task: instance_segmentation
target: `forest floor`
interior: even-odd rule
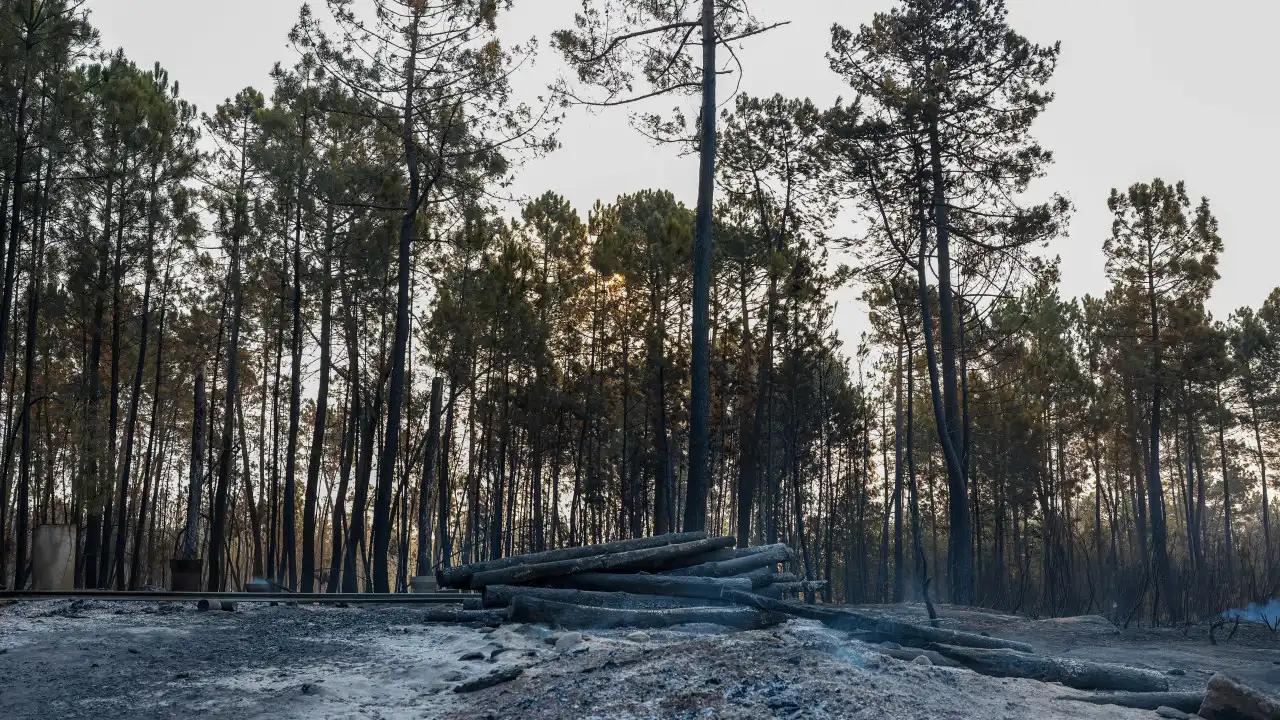
[[[517,718],[524,720],[559,718],[781,718],[1022,719],[1155,718],[1152,712],[1064,701],[1078,691],[1028,680],[993,679],[962,670],[895,661],[814,622],[795,620],[769,630],[735,633],[697,625],[633,635],[626,630],[590,632],[574,647],[548,645],[549,630],[535,626],[507,626],[488,633],[470,627],[423,625],[413,608],[240,605],[236,612],[199,612],[185,605],[46,600],[0,606],[0,718],[273,718]],[[1244,622],[1230,644],[1211,645],[1206,628],[1118,630],[1101,618],[1038,620],[943,606],[944,625],[1030,642],[1040,652],[1170,671],[1171,690],[1202,690],[1212,672],[1223,670],[1267,692],[1280,695],[1280,636]],[[517,666],[524,670],[518,679],[471,693],[453,692],[460,683]],[[925,617],[921,606],[901,605],[861,608],[914,621]],[[468,652],[483,653],[483,660],[460,660]]]

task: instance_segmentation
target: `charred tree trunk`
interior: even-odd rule
[[[320,467],[324,452],[324,438],[327,419],[331,349],[331,285],[334,226],[334,207],[329,205],[326,216],[325,241],[321,282],[322,293],[320,308],[321,313],[319,374],[313,433],[308,464],[304,505],[302,566],[301,571],[301,592],[311,592],[316,582],[315,549],[317,514],[317,501]]]

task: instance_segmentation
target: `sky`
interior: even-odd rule
[[[1226,247],[1210,309],[1220,320],[1242,305],[1258,306],[1279,282],[1280,250],[1271,217],[1280,198],[1272,169],[1280,165],[1280,101],[1270,48],[1274,29],[1280,26],[1280,1],[1258,0],[1007,0],[1011,27],[1038,44],[1062,43],[1061,59],[1051,86],[1057,97],[1033,130],[1037,139],[1055,154],[1055,163],[1033,189],[1032,197],[1061,193],[1075,204],[1069,234],[1053,243],[1047,252],[1061,257],[1063,295],[1101,294],[1107,288],[1101,247],[1111,228],[1106,202],[1110,189],[1156,178],[1185,181],[1191,198],[1209,197]],[[182,95],[205,111],[250,84],[269,93],[269,71],[276,61],[291,65],[297,57],[286,41],[301,4],[298,0],[88,0],[105,48],[121,47],[144,68],[158,60],[181,85]],[[568,198],[584,217],[595,201],[651,187],[669,189],[692,207],[696,196],[696,160],[650,144],[629,126],[625,109],[570,110],[560,133],[561,149],[521,167],[513,191],[534,196],[550,189]],[[825,61],[833,23],[855,28],[894,4],[889,0],[755,0],[753,8],[761,19],[791,24],[745,42],[743,92],[811,97],[821,108],[850,93]],[[582,0],[515,0],[515,8],[499,20],[505,42],[537,38],[542,49],[536,62],[516,80],[527,93],[537,93],[565,69],[548,44],[551,31],[569,26]],[[853,288],[842,292],[835,325],[850,350],[866,322]],[[732,102],[725,85],[720,102]]]

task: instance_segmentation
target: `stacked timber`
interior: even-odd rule
[[[734,536],[710,536],[704,532],[688,532],[555,550],[444,569],[436,572],[439,586],[483,592],[485,611],[473,620],[492,624],[495,610],[517,622],[546,622],[564,627],[587,628],[631,627],[658,628],[687,623],[711,623],[739,629],[755,629],[778,623],[785,615],[754,604],[734,601],[734,593],[776,601],[802,593],[814,593],[825,587],[825,581],[804,581],[780,568],[796,557],[785,543],[737,549]]]

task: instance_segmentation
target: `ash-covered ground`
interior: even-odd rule
[[[765,631],[733,632],[697,626],[641,633],[623,630],[570,635],[554,645],[550,628],[515,625],[488,632],[471,627],[424,625],[414,608],[240,605],[235,612],[200,612],[186,605],[51,601],[0,606],[0,718],[184,718],[520,718],[663,718],[962,718],[1019,719],[1154,718],[1153,712],[1078,703],[1063,698],[1084,694],[1052,683],[986,677],[967,671],[889,659],[870,646],[813,622],[797,620]],[[1211,673],[1224,670],[1269,693],[1280,691],[1280,641],[1263,627],[1243,625],[1229,644],[1211,645],[1205,628],[1119,631],[1100,618],[1037,621],[970,610],[943,608],[944,625],[1030,642],[1041,652],[1169,671],[1172,690],[1202,689]],[[459,686],[494,673],[515,674],[519,677],[475,692],[455,692]],[[922,607],[861,608],[917,622],[924,616]]]

